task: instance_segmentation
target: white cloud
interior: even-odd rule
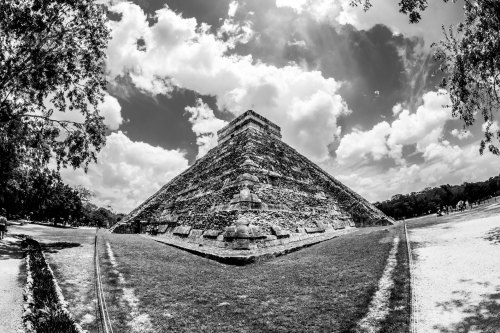
[[[498,173],[497,167],[498,163],[498,157],[488,153],[481,156],[478,151],[480,142],[475,142],[461,148],[446,141],[433,143],[426,147],[424,154],[424,162],[417,164],[416,163],[386,168],[374,163],[364,164],[360,167],[354,168],[349,165],[343,166],[332,160],[320,165],[345,184],[350,187],[368,200],[374,202],[388,199],[395,194],[404,194],[421,190],[429,186],[433,187],[445,184],[460,184],[466,181],[482,181]]]
[[[482,127],[482,131],[485,132],[493,133],[493,134],[498,132],[499,130],[500,129],[497,121],[488,121],[484,123],[483,122],[481,129]]]
[[[283,7],[288,7],[300,14],[308,13],[313,18],[318,21],[328,21],[337,24],[345,24],[354,22],[356,18],[350,10],[350,4],[351,0],[338,0],[334,1],[328,0],[276,0],[276,5],[278,8]]]
[[[387,137],[390,133],[391,127],[386,121],[376,124],[371,130],[365,132],[359,131],[354,131],[343,136],[339,146],[336,151],[338,161],[342,164],[355,164],[360,162],[370,155],[375,160],[379,160],[389,154],[389,148],[387,145]]]
[[[462,130],[454,129],[449,133],[460,140],[468,139],[466,138],[472,137],[472,133],[471,132],[467,130]]]
[[[238,2],[236,1],[232,1],[229,5],[228,14],[227,12],[228,17],[234,17],[238,8]]]
[[[410,114],[409,110],[403,110],[399,113],[398,118],[391,124],[391,132],[387,142],[393,151],[398,151],[404,145],[416,144],[418,151],[422,152],[430,144],[438,141],[442,134],[444,126],[447,120],[451,119],[451,112],[449,108],[442,106],[450,104],[449,96],[443,89],[436,92],[429,92],[423,95],[423,104],[417,108],[415,113]],[[399,152],[395,154],[397,158],[402,158]]]
[[[189,121],[193,124],[192,129],[197,136],[197,144],[199,149],[197,158],[204,156],[209,150],[217,145],[217,131],[227,124],[227,122],[216,118],[209,106],[200,99],[197,99],[196,106],[189,106],[184,109],[191,114]]]
[[[403,109],[402,105],[400,104],[402,103],[397,103],[399,104],[394,105],[392,109],[393,115],[398,115]]]
[[[400,103],[393,107],[393,113],[396,109],[398,117],[390,124],[384,121],[377,124],[371,130],[365,131],[354,131],[342,137],[336,152],[338,162],[343,165],[357,163],[370,158],[374,160],[379,160],[384,157],[390,157],[400,164],[404,164],[405,161],[402,155],[402,150],[404,146],[416,144],[416,148],[418,152],[424,153],[429,145],[437,143],[442,136],[445,123],[452,117],[449,108],[443,106],[449,104],[449,95],[443,90],[436,92],[428,92],[422,96],[423,104],[417,108],[416,113],[410,113],[408,109],[403,110]]]
[[[98,205],[105,206],[110,205],[118,211],[127,213],[134,208],[180,172],[187,168],[188,162],[183,153],[178,150],[167,150],[160,147],[155,147],[143,142],[132,142],[123,132],[119,131],[109,135],[105,146],[98,155],[98,163],[90,165],[87,174],[82,170],[62,169],[61,174],[64,181],[71,185],[82,185],[96,193],[95,201]]]
[[[113,130],[117,130],[122,123],[123,119],[121,115],[121,107],[117,99],[114,97],[106,94],[103,103],[99,106],[100,111],[100,115],[104,117],[104,123],[109,129]]]
[[[463,5],[451,3],[447,4],[442,1],[429,1],[428,8],[422,13],[422,19],[419,24],[410,24],[408,16],[399,12],[399,5],[397,1],[371,1],[372,6],[366,13],[361,6],[350,6],[351,0],[276,0],[276,7],[288,7],[300,14],[307,13],[313,18],[318,21],[326,21],[335,26],[339,25],[351,24],[359,30],[367,30],[377,24],[383,24],[389,27],[396,34],[403,34],[406,36],[418,36],[423,37],[426,42],[426,47],[430,46],[432,42],[436,42],[442,39],[442,25],[447,26],[458,23],[459,19],[463,18]]]
[[[103,102],[97,106],[100,115],[104,117],[104,124],[111,130],[117,130],[122,123],[123,123],[123,119],[121,115],[121,106],[116,98],[106,93]],[[63,120],[76,122],[80,122],[80,123],[84,121],[84,116],[80,112],[76,111],[66,110],[65,112],[55,111],[52,118],[58,120]],[[54,108],[53,104],[50,101],[49,97],[45,102],[46,108]]]
[[[338,93],[341,84],[331,78],[324,78],[319,71],[308,72],[295,65],[286,66],[280,68],[255,61],[249,56],[228,55],[228,51],[234,46],[234,41],[209,33],[207,25],[197,24],[196,19],[186,19],[167,8],[156,11],[156,23],[150,26],[146,21],[146,16],[138,6],[130,3],[122,3],[110,8],[114,12],[121,14],[121,20],[110,24],[112,31],[112,39],[109,44],[108,61],[111,78],[128,72],[137,87],[154,94],[167,93],[173,85],[196,91],[201,94],[215,96],[220,110],[225,109],[237,115],[248,109],[253,109],[281,125],[285,140],[312,159],[319,160],[327,158],[328,152],[327,146],[338,132],[337,119],[340,115],[349,114],[349,109]],[[136,43],[137,38],[142,38],[145,43],[144,50],[137,50]]]

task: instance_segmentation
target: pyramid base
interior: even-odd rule
[[[257,245],[256,243],[249,240],[239,240],[231,242],[226,242],[218,240],[196,239],[181,238],[170,234],[157,236],[141,235],[146,238],[187,251],[194,254],[226,264],[237,265],[244,265],[290,253],[348,233],[354,232],[358,228],[347,228],[340,230],[329,229],[322,233],[307,234],[303,233],[292,233],[289,238],[277,239],[261,242]]]

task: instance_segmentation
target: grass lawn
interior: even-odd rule
[[[372,296],[377,288],[378,281],[383,272],[394,235],[400,232],[400,227],[368,228],[281,257],[244,266],[224,265],[136,235],[102,234],[100,240],[101,262],[110,315],[116,332],[131,332],[131,304],[124,301],[131,290],[139,302],[139,312],[149,315],[154,331],[161,332],[351,332],[358,321],[365,315]],[[407,300],[399,292],[391,297],[391,307],[398,309],[398,313],[391,311],[397,318],[384,324],[388,332],[403,332],[408,318]],[[395,283],[397,288],[403,291],[407,289],[407,268],[404,264],[405,252],[403,247],[399,252],[403,264],[396,266],[397,273],[406,276]],[[105,243],[109,243],[116,259],[116,266],[112,267]],[[117,274],[118,270],[123,276],[122,281]]]

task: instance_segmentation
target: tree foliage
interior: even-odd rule
[[[2,160],[0,166],[5,172],[1,177],[7,177],[7,166],[10,171],[20,159],[24,165],[42,169],[54,155],[58,165],[75,167],[86,166],[92,161],[96,161],[96,154],[105,142],[105,127],[97,107],[102,100],[106,84],[104,69],[105,51],[109,37],[109,32],[105,24],[106,18],[100,7],[91,0],[0,0],[0,141],[2,153],[6,151],[12,156]]]
[[[427,188],[419,192],[414,192],[404,195],[399,194],[394,196],[389,200],[375,203],[376,206],[386,214],[397,219],[413,217],[435,212],[445,206],[450,206],[455,207],[459,201],[467,201],[471,203],[486,199],[500,194],[500,176],[490,178],[486,181],[482,182],[472,183],[467,182],[461,185],[452,186],[448,184],[433,188]]]
[[[410,23],[418,23],[421,19],[421,13],[427,8],[428,4],[427,0],[400,0],[399,4],[400,12],[406,15],[408,15]],[[351,6],[356,6],[361,5],[365,11],[372,7],[371,0],[351,0]],[[448,2],[450,0],[443,0],[444,2]],[[379,0],[384,1],[386,0]]]
[[[499,129],[492,126],[495,114],[500,107],[500,2],[496,0],[480,0],[474,1],[466,0],[464,9],[466,18],[455,29],[451,28],[445,34],[445,38],[438,44],[439,48],[435,55],[436,59],[441,62],[441,69],[448,75],[443,78],[441,86],[447,89],[450,94],[452,111],[453,115],[463,120],[465,128],[473,125],[478,115],[482,115],[486,125],[484,129],[484,138],[479,146],[481,155],[486,147],[494,154],[499,155],[500,151],[497,145],[497,141],[500,137]]]
[[[484,134],[479,150],[481,154],[487,149],[494,154],[499,155],[500,129],[492,123],[500,106],[500,0],[464,0],[464,19],[455,27],[443,28],[444,38],[439,43],[435,44],[435,58],[439,63],[444,75],[441,87],[447,89],[450,95],[452,115],[463,121],[464,128],[472,126],[478,117],[482,117],[485,123],[483,128]],[[428,5],[428,0],[400,0],[399,4],[400,12],[409,16],[410,23],[418,23]],[[370,9],[373,0],[352,0],[351,4],[355,6],[362,5],[365,10]],[[442,0],[446,2],[451,0]]]
[[[7,215],[11,218],[27,218],[44,221],[45,220],[54,220],[55,223],[79,219],[82,214],[82,202],[78,191],[63,183],[57,171],[46,168],[41,170],[30,168],[19,168],[10,179],[6,187],[1,189],[0,194],[0,207],[6,210]]]

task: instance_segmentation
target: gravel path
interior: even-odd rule
[[[500,215],[490,217],[471,219],[463,221],[457,221],[418,228],[410,230],[410,238],[412,242],[415,265],[415,282],[414,289],[418,307],[417,316],[418,323],[417,332],[422,333],[434,333],[478,332],[487,333],[500,332]]]
[[[0,328],[0,332],[23,332],[23,326],[21,318],[23,307],[23,290],[25,279],[23,252],[20,246],[20,240],[14,237],[6,236],[0,243]]]

